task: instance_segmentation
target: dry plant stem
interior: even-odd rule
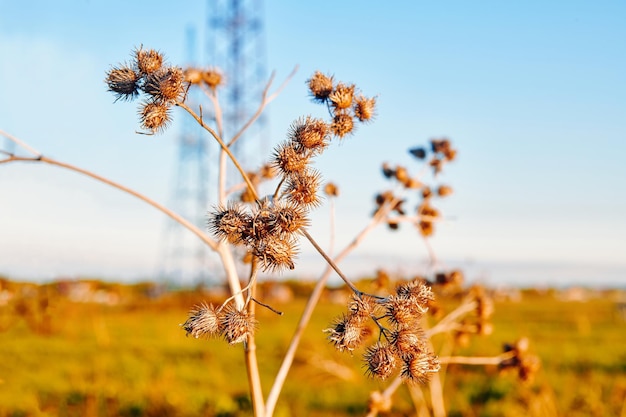
[[[434,417],[445,417],[446,415],[444,398],[443,397],[443,385],[440,372],[436,372],[431,375],[429,382],[430,393],[431,399],[431,404]],[[431,338],[428,339],[428,344],[431,351],[434,351]]]
[[[176,105],[182,108],[188,112],[197,122],[201,126],[211,134],[219,144],[224,152],[226,153],[233,163],[250,189],[256,194],[254,190],[254,187],[237,159],[232,153],[228,147],[223,141],[219,135],[211,128],[205,124],[201,117],[200,117],[190,108],[184,103],[180,102],[176,102]],[[255,195],[256,199],[259,197]]]
[[[330,212],[329,216],[330,218],[329,222],[330,226],[330,238],[328,252],[331,256],[334,250],[335,236],[335,200],[332,196],[330,199]]]
[[[496,356],[488,357],[475,357],[455,356],[439,357],[440,364],[454,364],[477,365],[498,365],[504,361],[513,358],[516,354],[513,352],[507,352]]]
[[[382,393],[383,398],[390,398],[397,389],[401,386],[402,382],[402,378],[398,375],[391,383]],[[374,417],[378,415],[378,410],[373,410],[368,413],[366,417]]]
[[[476,308],[476,301],[466,301],[460,305],[441,320],[434,326],[425,332],[429,338],[436,334],[445,332],[452,329],[454,327],[454,323],[456,319],[472,311]]]
[[[244,345],[244,350],[248,382],[251,391],[252,403],[254,412],[254,416],[259,417],[264,416],[265,409],[264,405],[264,401],[256,352],[255,334],[250,333]],[[248,285],[248,297],[246,303],[246,307],[251,315],[255,313],[255,304],[249,302],[255,294],[256,290],[257,262],[253,259],[251,267],[251,272]]]
[[[218,251],[218,244],[198,228],[194,225],[176,213],[164,206],[136,191],[92,172],[73,165],[42,156],[34,158],[12,156],[0,162],[4,163],[21,161],[24,162],[41,162],[60,167],[83,174],[134,196],[161,211],[186,228],[196,235],[214,251]]]
[[[258,118],[263,112],[265,107],[278,96],[287,84],[293,77],[298,70],[298,66],[295,66],[293,70],[283,82],[276,90],[276,91],[268,97],[268,92],[271,85],[275,76],[275,72],[272,73],[268,82],[262,94],[262,99],[260,104],[256,112],[250,119],[233,137],[228,144],[229,147],[234,144],[242,135]]]
[[[429,238],[424,236],[423,239],[425,245],[429,254],[430,261],[430,265],[434,268],[437,264],[438,262],[436,254],[430,243]]]
[[[362,294],[349,280],[343,273],[336,264],[325,252],[317,243],[309,233],[306,229],[302,229],[302,233],[310,242],[318,252],[333,269],[344,282],[354,293],[358,295]]]
[[[327,281],[333,270],[330,265],[328,265],[312,291],[307,302],[283,360],[266,401],[266,417],[272,417],[280,393],[292,364],[301,338],[309,322],[313,312],[320,298]],[[395,198],[386,205],[381,206],[366,227],[360,231],[350,244],[343,249],[335,258],[335,262],[339,262],[355,249],[367,235],[372,230],[385,219],[387,215],[400,200],[399,198]]]
[[[416,385],[408,386],[408,390],[415,407],[417,415],[417,417],[430,417],[430,415],[425,399],[423,391],[420,386]]]
[[[3,131],[4,130],[0,130],[0,135],[3,136],[16,144],[21,147],[27,150],[33,154],[39,157],[43,154],[39,152],[38,151],[16,137]]]

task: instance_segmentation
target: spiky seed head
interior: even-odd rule
[[[444,153],[448,150],[450,149],[450,142],[449,140],[445,138],[440,138],[442,139],[431,139],[431,148],[433,152],[438,153]]]
[[[348,308],[349,314],[357,320],[365,322],[373,315],[377,307],[377,305],[373,298],[366,295],[356,296],[358,295],[353,295],[350,299],[348,304]]]
[[[228,305],[220,319],[220,325],[222,329],[222,333],[226,341],[230,344],[235,344],[247,341],[248,337],[254,334],[258,323],[253,314],[244,309],[240,310],[232,305]]]
[[[220,326],[220,316],[216,309],[212,304],[203,303],[192,308],[186,321],[180,326],[185,330],[187,335],[191,334],[194,338],[218,336],[222,330]]]
[[[398,328],[410,328],[419,320],[424,312],[422,308],[416,299],[401,297],[397,295],[393,295],[388,297],[382,304],[386,311],[386,315],[391,323],[392,323]]]
[[[394,177],[396,174],[395,170],[391,168],[387,162],[384,162],[382,166],[382,172],[384,177],[389,179],[390,178]]]
[[[265,239],[254,243],[253,253],[260,262],[260,266],[263,271],[270,271],[281,270],[286,268],[292,270],[295,268],[294,259],[298,251],[296,240],[291,237],[282,238],[274,236],[269,236]]]
[[[145,129],[155,133],[163,131],[167,126],[170,120],[169,107],[166,103],[154,101],[144,103],[140,109],[140,118],[142,127]]]
[[[252,215],[251,232],[251,238],[256,241],[260,241],[267,238],[274,233],[277,227],[277,214],[275,205],[268,199],[264,199],[257,202],[257,206],[256,209]]]
[[[417,214],[421,216],[431,217],[435,218],[439,217],[439,211],[428,203],[428,201],[424,201],[417,209]]]
[[[296,173],[288,178],[285,188],[288,200],[298,205],[301,205],[308,208],[318,206],[321,202],[318,194],[318,190],[320,186],[321,177],[318,171],[312,168],[308,168],[304,171]]]
[[[366,369],[366,373],[368,376],[378,378],[383,380],[390,376],[396,367],[397,365],[397,358],[393,347],[388,344],[377,343],[374,345],[369,347],[364,354],[364,360]]]
[[[317,154],[321,153],[328,145],[329,137],[329,126],[322,120],[308,116],[305,118],[298,118],[290,127],[288,133],[288,139],[294,143],[297,151],[308,155],[312,153]]]
[[[353,102],[355,87],[355,85],[346,85],[340,82],[331,93],[329,96],[330,101],[335,109],[343,110],[351,107]]]
[[[428,381],[432,373],[438,372],[440,368],[440,364],[438,358],[427,350],[422,351],[422,352],[403,358],[403,364],[401,372],[401,376],[404,381],[409,384],[424,384]]]
[[[376,98],[367,98],[360,94],[354,101],[354,111],[355,117],[359,119],[360,122],[367,122],[372,120],[375,116]]]
[[[408,178],[403,182],[403,186],[407,189],[408,189],[416,190],[421,188],[425,185],[418,180],[419,179],[413,178]]]
[[[264,179],[273,179],[276,175],[276,170],[272,164],[271,163],[267,163],[260,167],[259,173],[260,177]]]
[[[320,71],[316,71],[313,75],[307,82],[309,90],[314,101],[323,102],[327,100],[333,89],[333,77],[322,74]]]
[[[417,148],[413,148],[409,149],[409,153],[418,159],[424,159],[426,156],[426,149],[422,147],[415,147]]]
[[[452,148],[448,149],[444,152],[444,158],[449,162],[453,161],[456,158],[457,152],[455,149],[450,149]]]
[[[438,158],[432,158],[434,159],[430,160],[429,164],[433,169],[433,174],[435,175],[439,174],[442,170],[443,168],[443,160]]]
[[[191,68],[186,68],[184,71],[184,78],[185,82],[186,82],[193,85],[198,85],[202,83],[203,79],[203,71],[197,68],[189,67]]]
[[[251,216],[244,210],[242,206],[236,203],[230,203],[228,207],[218,207],[214,212],[209,214],[209,230],[218,238],[227,241],[232,244],[241,244],[246,241],[252,222]]]
[[[209,68],[202,73],[202,78],[207,86],[214,90],[223,85],[224,83],[224,77],[222,73],[219,69],[215,68]]]
[[[399,356],[403,358],[421,353],[427,348],[424,338],[423,332],[419,328],[418,330],[407,328],[401,328],[392,333],[391,342]]]
[[[351,315],[347,316],[344,315],[337,319],[334,323],[332,328],[325,329],[324,332],[329,333],[328,340],[334,345],[336,349],[342,352],[346,350],[351,351],[360,346],[365,336],[369,335],[369,330],[365,327],[363,322],[354,316]]]
[[[170,67],[166,68],[163,68],[148,75],[143,88],[146,93],[152,95],[155,99],[166,102],[174,102],[181,98],[185,90],[184,75],[181,68],[176,67]]]
[[[454,192],[453,191],[452,187],[445,185],[440,185],[437,190],[437,194],[441,197],[445,197],[450,195]]]
[[[401,166],[397,166],[395,170],[395,177],[399,182],[403,182],[409,179],[410,178],[408,172],[408,171],[405,167]]]
[[[331,124],[330,129],[333,134],[339,138],[342,138],[348,134],[353,133],[354,127],[354,121],[352,117],[348,114],[340,113],[335,115]]]
[[[416,304],[415,308],[422,314],[428,310],[430,302],[434,301],[435,297],[430,286],[426,285],[423,280],[419,279],[398,286],[396,290],[397,297],[414,301]]]
[[[116,100],[133,100],[139,93],[139,81],[142,77],[128,66],[124,65],[124,66],[112,68],[107,74],[105,81],[109,87],[109,91],[113,92],[116,96]]]
[[[433,235],[434,231],[434,226],[433,222],[423,220],[418,222],[417,226],[419,231],[421,235],[425,237],[429,237]]]
[[[138,70],[143,75],[148,75],[153,73],[157,71],[162,67],[164,59],[162,54],[154,49],[146,50],[140,48],[135,51],[135,58]]]
[[[310,159],[308,155],[298,151],[297,146],[294,142],[285,142],[277,147],[274,152],[273,159],[272,161],[274,166],[284,174],[289,175],[295,173],[300,172],[305,170]]]
[[[281,202],[277,204],[276,217],[276,224],[277,228],[281,233],[290,234],[294,233],[310,224],[305,208],[297,204]]]
[[[339,189],[334,183],[330,182],[329,182],[325,185],[324,189],[324,193],[328,196],[331,197],[335,197],[339,196]]]

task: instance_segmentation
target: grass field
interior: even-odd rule
[[[80,302],[54,295],[51,287],[28,286],[20,289],[20,294],[0,305],[0,416],[228,416],[251,415],[241,346],[232,347],[219,340],[198,340],[187,338],[179,326],[185,319],[188,308],[203,297],[190,293],[170,293],[154,298],[133,296],[130,302],[125,287],[112,284],[107,289],[120,296],[114,305]],[[531,415],[590,416],[626,416],[626,322],[610,296],[594,297],[586,301],[562,301],[552,293],[525,291],[521,301],[496,301],[493,334],[476,338],[453,354],[487,356],[500,354],[503,344],[524,336],[530,338],[532,351],[540,357],[543,366],[533,382],[521,383],[514,374],[500,374],[496,367],[450,365],[445,378],[444,394],[449,416],[522,416]],[[345,306],[324,301],[318,306],[290,373],[276,412],[277,416],[365,415],[368,394],[386,385],[363,376],[360,356],[337,353],[321,332]],[[258,309],[260,325],[257,335],[257,346],[264,387],[268,391],[305,300],[296,297],[291,303],[271,305],[285,313],[282,317],[264,309]],[[394,415],[414,415],[408,390],[400,389],[394,399]],[[145,292],[135,286],[133,294]]]

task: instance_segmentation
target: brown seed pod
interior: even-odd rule
[[[360,346],[364,338],[369,334],[369,330],[364,325],[363,321],[357,317],[350,315],[346,316],[344,315],[334,321],[333,328],[325,329],[324,332],[329,333],[328,340],[333,343],[336,349],[342,352],[346,350],[351,351]]]
[[[292,203],[286,203],[282,201],[276,204],[276,229],[280,231],[281,233],[290,234],[294,233],[310,224],[305,208],[299,205]]]
[[[153,73],[161,69],[164,60],[162,54],[154,49],[146,50],[140,48],[135,51],[135,58],[138,70],[141,75],[148,75]]]
[[[390,376],[396,367],[397,365],[397,358],[394,349],[391,345],[379,343],[376,344],[368,348],[364,355],[364,359],[366,370],[366,374],[371,377],[375,377],[383,380]]]
[[[333,77],[325,75],[318,71],[316,71],[311,78],[307,81],[308,87],[314,101],[323,102],[327,100],[333,89]]]
[[[163,131],[167,126],[170,120],[169,110],[169,106],[162,102],[148,102],[143,104],[140,110],[140,114],[141,124],[143,128],[148,130],[152,133],[157,133]]]
[[[450,195],[454,192],[453,191],[452,187],[444,185],[440,185],[437,190],[437,194],[441,197],[445,197]]]
[[[107,74],[105,81],[109,87],[109,91],[113,92],[116,96],[115,101],[122,100],[133,100],[139,93],[139,81],[142,77],[125,64],[124,66],[112,68]]]
[[[187,335],[191,334],[194,338],[205,337],[210,337],[219,335],[222,331],[220,324],[220,315],[216,309],[212,304],[203,303],[196,306],[189,312],[189,318],[180,326],[185,330]]]
[[[427,221],[419,221],[417,225],[419,231],[422,236],[427,237],[431,236],[434,232],[434,226],[433,222]]]
[[[244,309],[240,310],[232,305],[226,307],[225,311],[220,318],[220,326],[225,340],[230,344],[235,344],[247,341],[248,337],[252,335],[256,329],[258,323],[253,314]]]
[[[330,182],[326,184],[324,188],[324,192],[327,196],[332,197],[338,197],[339,195],[339,189],[334,183]]]
[[[306,170],[296,173],[288,178],[285,188],[286,198],[290,201],[298,205],[301,205],[308,208],[318,206],[321,202],[318,194],[321,178],[319,172],[312,168],[307,168]]]
[[[352,106],[355,88],[355,85],[346,85],[340,82],[331,93],[329,96],[329,98],[334,108],[337,109],[342,110],[350,108]]]
[[[361,95],[354,100],[354,111],[355,117],[359,119],[360,122],[369,122],[374,118],[375,114],[376,98],[367,98]]]
[[[329,127],[323,120],[314,118],[308,116],[305,118],[298,118],[290,127],[288,133],[288,139],[294,143],[294,147],[298,152],[308,156],[321,153],[328,145],[329,137]]]
[[[347,135],[353,133],[354,127],[354,122],[352,117],[348,114],[343,113],[339,113],[334,116],[333,121],[330,126],[330,130],[336,137],[342,138]]]
[[[202,72],[202,79],[207,86],[214,90],[224,84],[224,77],[220,70],[216,68],[210,68]]]
[[[263,271],[273,271],[285,269],[293,270],[295,268],[294,259],[297,253],[297,247],[296,240],[290,237],[285,238],[281,238],[274,236],[270,236],[264,240],[254,243],[253,253],[260,262],[260,266]]]
[[[184,75],[181,69],[177,67],[170,67],[166,68],[163,68],[148,75],[143,88],[146,93],[151,95],[157,100],[168,102],[175,102],[181,98],[185,91]]]
[[[280,145],[275,149],[272,161],[272,166],[276,168],[285,175],[289,175],[306,170],[310,159],[308,155],[298,151],[297,144],[291,141],[290,142],[286,142]]]
[[[184,78],[185,82],[186,82],[193,85],[198,85],[202,83],[203,79],[203,71],[197,68],[189,67],[191,68],[186,68],[184,71]]]
[[[429,379],[431,374],[439,371],[440,365],[438,358],[430,352],[425,350],[420,353],[403,358],[403,364],[401,372],[401,376],[404,381],[409,384],[425,384]]]
[[[230,203],[228,207],[218,207],[215,212],[210,213],[208,226],[210,232],[218,238],[227,241],[232,244],[244,244],[249,238],[252,220],[251,216],[244,210],[242,206],[236,203]]]

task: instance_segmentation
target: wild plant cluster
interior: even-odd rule
[[[142,97],[138,113],[141,127],[148,135],[162,132],[170,124],[172,107],[179,107],[189,114],[220,145],[218,197],[215,208],[209,212],[208,234],[174,212],[141,194],[89,171],[46,157],[16,138],[1,132],[5,136],[36,156],[29,158],[2,151],[8,157],[0,162],[37,161],[76,171],[129,193],[167,214],[201,239],[220,257],[231,295],[219,305],[204,303],[192,307],[181,328],[194,338],[220,337],[230,344],[242,344],[255,416],[272,416],[305,328],[331,274],[337,274],[350,292],[347,310],[325,330],[327,339],[339,351],[351,353],[364,346],[363,361],[366,375],[382,380],[394,378],[386,389],[372,393],[368,407],[370,416],[391,410],[391,396],[404,381],[411,390],[419,390],[428,383],[432,400],[414,404],[420,415],[444,416],[445,412],[440,376],[451,363],[495,364],[505,369],[518,369],[521,379],[529,379],[537,369],[537,362],[523,343],[511,344],[501,356],[483,358],[469,358],[450,356],[454,349],[449,346],[438,350],[447,352],[446,356],[437,355],[433,337],[438,334],[454,334],[452,342],[456,347],[471,334],[490,334],[493,308],[488,292],[477,286],[468,291],[462,288],[463,276],[459,270],[435,271],[432,280],[420,276],[394,283],[384,271],[378,271],[373,292],[361,291],[337,266],[375,226],[384,225],[397,231],[402,223],[412,224],[426,245],[434,271],[438,264],[428,239],[434,234],[436,223],[445,220],[433,201],[452,194],[452,188],[446,184],[428,185],[422,172],[411,175],[407,167],[383,163],[382,174],[396,186],[377,194],[371,221],[358,233],[350,244],[331,258],[308,232],[310,210],[320,205],[322,192],[334,197],[340,193],[332,182],[323,186],[321,173],[312,167],[312,162],[329,148],[330,144],[353,135],[358,125],[369,123],[375,118],[377,98],[365,96],[356,85],[337,81],[334,77],[317,71],[307,80],[308,94],[312,101],[326,107],[328,120],[307,115],[299,118],[289,127],[286,140],[275,147],[267,162],[256,172],[245,171],[232,150],[234,144],[277,95],[269,93],[274,76],[268,82],[257,111],[243,127],[230,138],[223,137],[223,124],[217,92],[226,80],[218,68],[181,68],[167,64],[159,51],[141,47],[133,51],[131,62],[114,66],[106,74],[105,82],[117,101],[131,101]],[[299,245],[303,237],[319,252],[326,268],[315,284],[267,397],[261,387],[255,337],[259,324],[255,315],[255,304],[275,310],[255,297],[258,271],[273,273],[296,268]],[[457,152],[448,138],[431,139],[429,146],[412,148],[408,152],[430,170],[435,181],[447,164],[455,160]],[[189,88],[199,88],[215,108],[214,117],[206,120],[200,106],[197,112],[186,103]],[[226,162],[229,158],[241,176],[241,187],[225,188]],[[243,287],[235,263],[242,248],[250,270],[247,282]],[[257,191],[261,180],[277,182],[273,194],[262,196]],[[460,302],[448,312],[439,299],[449,297]],[[410,200],[417,200],[412,211],[407,208]]]

